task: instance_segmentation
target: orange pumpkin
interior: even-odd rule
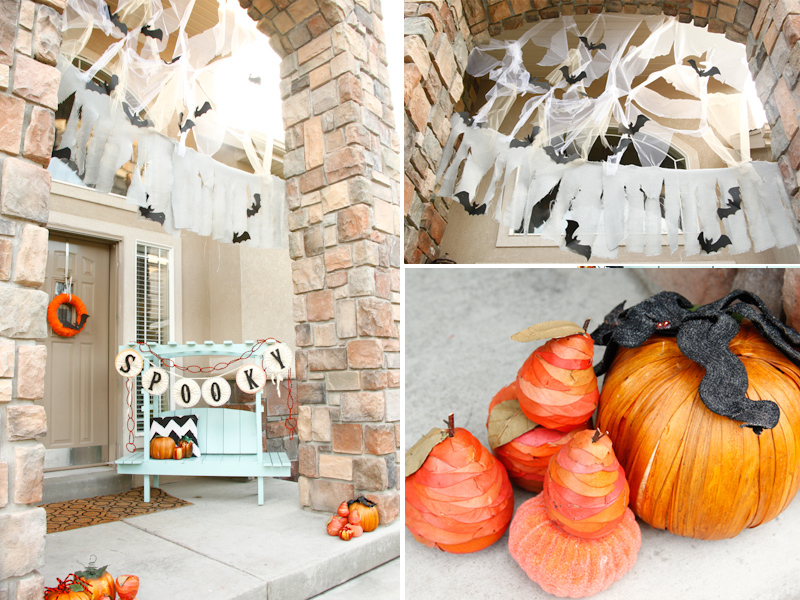
[[[509,531],[509,550],[511,555],[529,577],[547,592],[562,597],[581,598],[591,596],[607,588],[630,570],[635,563],[641,543],[640,529],[631,510],[627,509],[618,525],[601,539],[586,539],[574,536],[566,532],[548,516],[543,493],[521,504],[517,511]]]
[[[622,519],[627,508],[629,491],[624,472],[613,451],[610,438],[597,431],[584,430],[576,433],[551,459],[544,480],[544,499],[548,515],[568,533],[586,539],[598,539],[610,533]]]
[[[520,407],[527,417],[543,427],[565,432],[575,429],[587,421],[596,408],[599,396],[596,377],[592,367],[594,344],[590,336],[584,333],[550,340],[531,354],[519,370],[516,382]]]
[[[150,447],[150,454],[151,458],[160,460],[173,458],[176,447],[174,440],[170,437],[164,437],[156,436],[151,440]]]
[[[364,532],[370,532],[376,529],[379,524],[379,515],[377,507],[375,503],[362,496],[348,502],[348,515],[352,516],[353,511],[358,514],[358,523],[362,528]]]
[[[135,600],[139,587],[139,578],[134,575],[122,575],[116,578],[116,589],[120,600]]]
[[[797,492],[800,480],[796,475],[800,466],[800,370],[746,321],[728,347],[745,365],[749,382],[747,398],[772,400],[780,406],[780,419],[775,429],[765,429],[760,436],[736,422],[711,412],[699,399],[698,386],[706,370],[681,354],[674,337],[654,336],[637,349],[621,349],[605,378],[598,416],[598,427],[608,430],[631,487],[631,506],[636,514],[651,526],[685,536],[703,539],[720,539],[734,537],[744,528],[755,527],[774,518],[788,506]]]
[[[107,570],[107,567],[96,567],[91,564],[82,571],[75,573],[76,576],[82,578],[88,586],[91,596],[91,600],[99,600],[104,596],[109,596],[114,600],[116,597],[114,579]]]
[[[71,573],[65,580],[58,579],[58,586],[51,588],[45,588],[44,593],[44,600],[91,600],[91,593],[88,586],[85,581]]]
[[[551,457],[572,437],[573,432],[565,432],[548,429],[544,427],[536,427],[504,444],[493,448],[493,453],[506,468],[512,483],[526,490],[538,493],[542,491],[544,476]],[[519,399],[515,381],[498,392],[490,404],[489,409],[490,415],[493,408],[502,402]],[[584,423],[580,426],[584,429],[588,423]]]
[[[448,437],[434,446],[420,468],[405,479],[406,488],[405,497],[406,525],[416,539],[425,545],[454,553],[474,552],[487,547],[499,539],[507,528],[513,513],[514,500],[512,488],[505,469],[475,437],[463,428],[454,428],[452,437]]]

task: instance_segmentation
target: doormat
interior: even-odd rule
[[[47,504],[43,505],[47,515],[47,533],[60,532],[124,519],[191,505],[191,503],[172,496],[157,488],[151,488],[151,503],[143,502],[143,487],[138,487],[122,493]]]

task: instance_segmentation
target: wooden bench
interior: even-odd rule
[[[150,478],[154,476],[153,485],[158,488],[160,475],[234,477],[257,477],[258,504],[263,505],[263,477],[289,477],[291,473],[290,464],[286,452],[264,452],[262,445],[262,415],[264,411],[261,391],[255,395],[256,412],[224,408],[197,407],[160,412],[158,402],[154,407],[154,416],[167,417],[193,414],[198,416],[198,444],[201,456],[176,460],[171,459],[161,460],[149,458],[149,436],[151,416],[150,397],[143,389],[145,421],[145,450],[138,450],[115,461],[119,474],[144,475],[144,502],[150,502]],[[153,345],[151,350],[162,357],[215,355],[240,356],[251,347],[253,343],[235,344],[228,342],[220,346],[209,342],[202,346],[191,342],[183,346],[177,344]],[[145,361],[144,371],[152,365],[150,355],[143,353]],[[120,346],[120,351],[129,348],[138,349],[136,345]]]

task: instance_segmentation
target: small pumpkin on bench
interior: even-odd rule
[[[169,437],[156,436],[151,440],[150,447],[150,456],[151,458],[160,460],[173,458],[176,445],[173,439]]]

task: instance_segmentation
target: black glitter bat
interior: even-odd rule
[[[732,198],[727,201],[727,207],[717,209],[718,218],[723,219],[732,215],[741,209],[741,205],[742,199],[740,193],[740,188],[737,186],[729,189],[729,193]]]
[[[159,223],[164,226],[165,220],[165,214],[162,212],[153,212],[153,209],[151,205],[146,206],[148,207],[139,207],[139,211],[141,216],[145,218]]]
[[[132,108],[127,103],[123,102],[122,104],[123,110],[132,125],[139,127],[145,127],[152,126],[148,119],[141,119],[139,115],[133,112]]]
[[[632,136],[638,133],[645,124],[646,122],[650,121],[650,118],[643,114],[639,114],[635,122],[636,123],[629,124],[627,127],[621,124],[620,123],[619,128],[620,134],[624,135],[626,134]]]
[[[252,206],[247,210],[247,217],[251,217],[257,214],[261,207],[261,199],[260,194],[256,193],[254,195],[254,202]]]
[[[84,313],[81,317],[79,322],[77,325],[73,324],[69,321],[62,321],[59,317],[59,322],[65,327],[74,330],[81,330],[84,326],[90,315]]]
[[[565,164],[579,158],[579,156],[577,153],[568,155],[557,150],[552,146],[546,146],[542,148],[550,158],[554,161],[560,164]]]
[[[710,239],[705,238],[702,232],[698,236],[698,240],[702,249],[708,254],[718,251],[731,244],[730,238],[726,235],[722,234],[718,240],[714,242]]]
[[[113,24],[126,36],[128,32],[128,27],[121,21],[116,13],[110,15],[110,19]]]
[[[141,28],[141,34],[151,38],[156,39],[163,41],[163,31],[160,29],[152,29],[148,26],[150,25],[146,25]]]
[[[701,70],[698,66],[695,60],[689,58],[688,62],[697,73],[701,77],[711,77],[720,74],[719,69],[715,66],[705,71]]]
[[[187,118],[180,126],[180,133],[184,133],[188,131],[196,125],[192,120]],[[179,115],[179,122],[183,120],[184,115],[182,111]]]
[[[569,69],[565,66],[560,68],[560,70],[564,76],[565,79],[568,83],[573,84],[577,83],[587,77],[586,71],[583,71],[577,75],[574,76],[569,73]]]
[[[197,117],[201,116],[208,112],[208,111],[212,110],[212,107],[209,101],[206,101],[201,107],[196,109],[193,116]]]
[[[250,234],[246,231],[240,235],[234,231],[233,236],[232,243],[241,243],[243,242],[251,239]]]
[[[579,226],[579,222],[572,220],[567,220],[566,235],[565,237],[566,247],[572,251],[583,256],[588,260],[591,256],[591,247],[587,245],[582,245],[574,235]]]
[[[261,85],[261,78],[260,76],[256,77],[252,75],[251,74],[248,78],[249,81],[257,85]]]
[[[603,43],[595,44],[588,42],[587,38],[583,36],[579,36],[579,39],[587,49],[591,51],[594,50],[599,50],[606,49],[606,45]]]
[[[800,366],[800,335],[793,329],[781,323],[755,294],[736,289],[722,299],[699,307],[675,292],[662,292],[628,309],[624,309],[624,302],[616,307],[605,317],[605,321],[591,335],[595,344],[607,346],[602,361],[593,368],[598,377],[608,371],[619,347],[632,348],[638,347],[654,334],[676,336],[679,349],[688,358],[704,367],[706,371],[699,386],[699,395],[705,406],[714,413],[741,422],[758,434],[777,425],[780,417],[780,409],[776,403],[764,399],[755,401],[747,398],[748,380],[747,372],[740,359],[730,351],[729,344],[739,330],[738,315],[751,321],[759,332],[796,365]]]
[[[533,126],[531,134],[527,136],[522,140],[512,139],[509,144],[510,148],[526,147],[530,146],[538,133],[539,133],[540,129],[538,126]]]
[[[462,191],[455,194],[456,197],[468,213],[470,215],[481,215],[486,213],[487,206],[484,204],[479,205],[470,202],[469,195],[466,191]]]

